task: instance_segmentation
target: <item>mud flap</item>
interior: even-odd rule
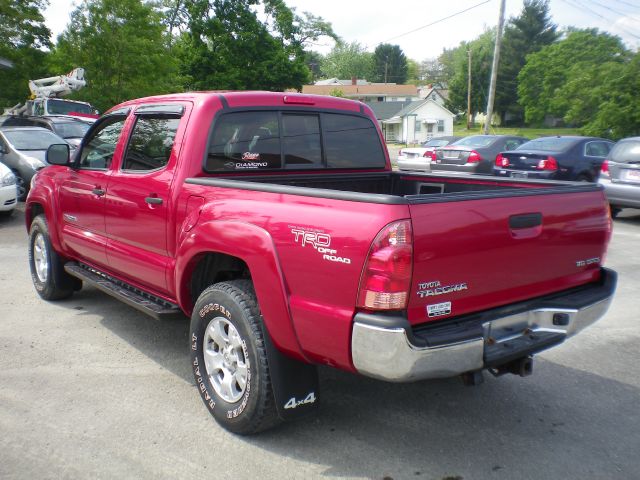
[[[265,328],[265,343],[269,365],[269,369],[278,415],[282,420],[294,420],[315,413],[319,405],[318,384],[318,374],[316,366],[304,363],[290,358],[282,354],[274,345],[269,334]]]

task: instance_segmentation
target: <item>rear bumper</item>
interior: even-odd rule
[[[471,174],[478,173],[480,169],[478,162],[473,163],[457,164],[437,163],[433,162],[431,166],[431,171],[452,172],[463,173],[467,173]]]
[[[397,161],[398,168],[401,170],[409,170],[430,171],[431,161],[423,157],[412,158],[404,156],[398,156]]]
[[[602,317],[610,306],[616,286],[616,273],[607,269],[602,269],[601,281],[596,284],[494,309],[465,317],[412,328],[404,317],[359,313],[355,316],[352,337],[352,358],[354,366],[360,374],[394,382],[406,382],[424,379],[448,377],[471,371],[503,365],[520,358],[526,357],[563,342],[567,338],[576,334]]]
[[[17,201],[17,189],[15,184],[7,186],[0,187],[0,211],[9,211],[15,208]]]
[[[621,207],[640,208],[640,184],[636,185],[626,183],[614,182],[601,178],[597,182],[604,186],[606,196],[610,204]]]

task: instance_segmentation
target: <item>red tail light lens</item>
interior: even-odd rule
[[[426,151],[423,156],[429,159],[433,162],[437,161],[436,160],[436,156],[435,151]]]
[[[558,165],[556,160],[553,156],[548,156],[547,159],[540,160],[538,163],[537,168],[539,170],[543,170],[554,171],[558,169]]]
[[[363,269],[359,288],[357,306],[363,308],[373,310],[397,310],[406,308],[410,287],[413,262],[413,248],[411,224],[409,220],[402,220],[388,225],[379,232],[373,242]]]
[[[601,166],[601,170],[600,174],[604,176],[610,176],[609,169],[608,161],[609,160],[605,159]]]
[[[510,166],[510,162],[508,158],[507,157],[503,157],[501,153],[499,153],[496,157],[495,161],[495,165],[501,168],[505,168]]]
[[[474,150],[472,150],[469,154],[468,158],[467,159],[467,163],[477,163],[482,161],[482,158],[478,152]]]

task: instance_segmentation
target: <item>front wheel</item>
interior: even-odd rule
[[[190,335],[191,347],[191,362],[197,387],[205,404],[218,423],[226,429],[237,434],[253,434],[275,426],[280,421],[277,415],[268,364],[263,328],[259,310],[252,284],[249,280],[233,280],[212,285],[202,292],[196,303],[191,319]]]
[[[52,247],[45,215],[37,215],[31,225],[29,237],[29,260],[32,279],[35,289],[44,300],[57,300],[69,297],[73,292],[77,283],[76,279],[65,272],[63,260]]]

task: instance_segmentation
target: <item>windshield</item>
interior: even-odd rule
[[[470,136],[456,142],[455,143],[456,146],[465,146],[478,148],[479,147],[485,147],[489,145],[494,142],[496,137],[488,136],[484,136],[478,135],[480,136]]]
[[[59,122],[57,123],[53,123],[53,127],[56,134],[57,134],[63,138],[82,138],[86,132],[90,127],[90,125],[84,122]]]
[[[519,146],[516,150],[534,150],[554,152],[562,152],[567,150],[573,146],[577,140],[572,138],[544,137],[538,139],[532,140]]]
[[[439,147],[447,145],[450,142],[447,140],[437,139],[433,139],[423,143],[424,148],[425,147]]]
[[[47,150],[50,145],[55,144],[63,144],[68,143],[52,132],[45,130],[26,129],[24,130],[3,131],[4,135],[10,144],[17,150],[29,151],[42,150]]]
[[[55,99],[49,99],[47,102],[47,109],[49,114],[57,114],[66,115],[72,112],[82,113],[87,114],[94,114],[95,112],[92,106],[87,104],[65,100]]]

